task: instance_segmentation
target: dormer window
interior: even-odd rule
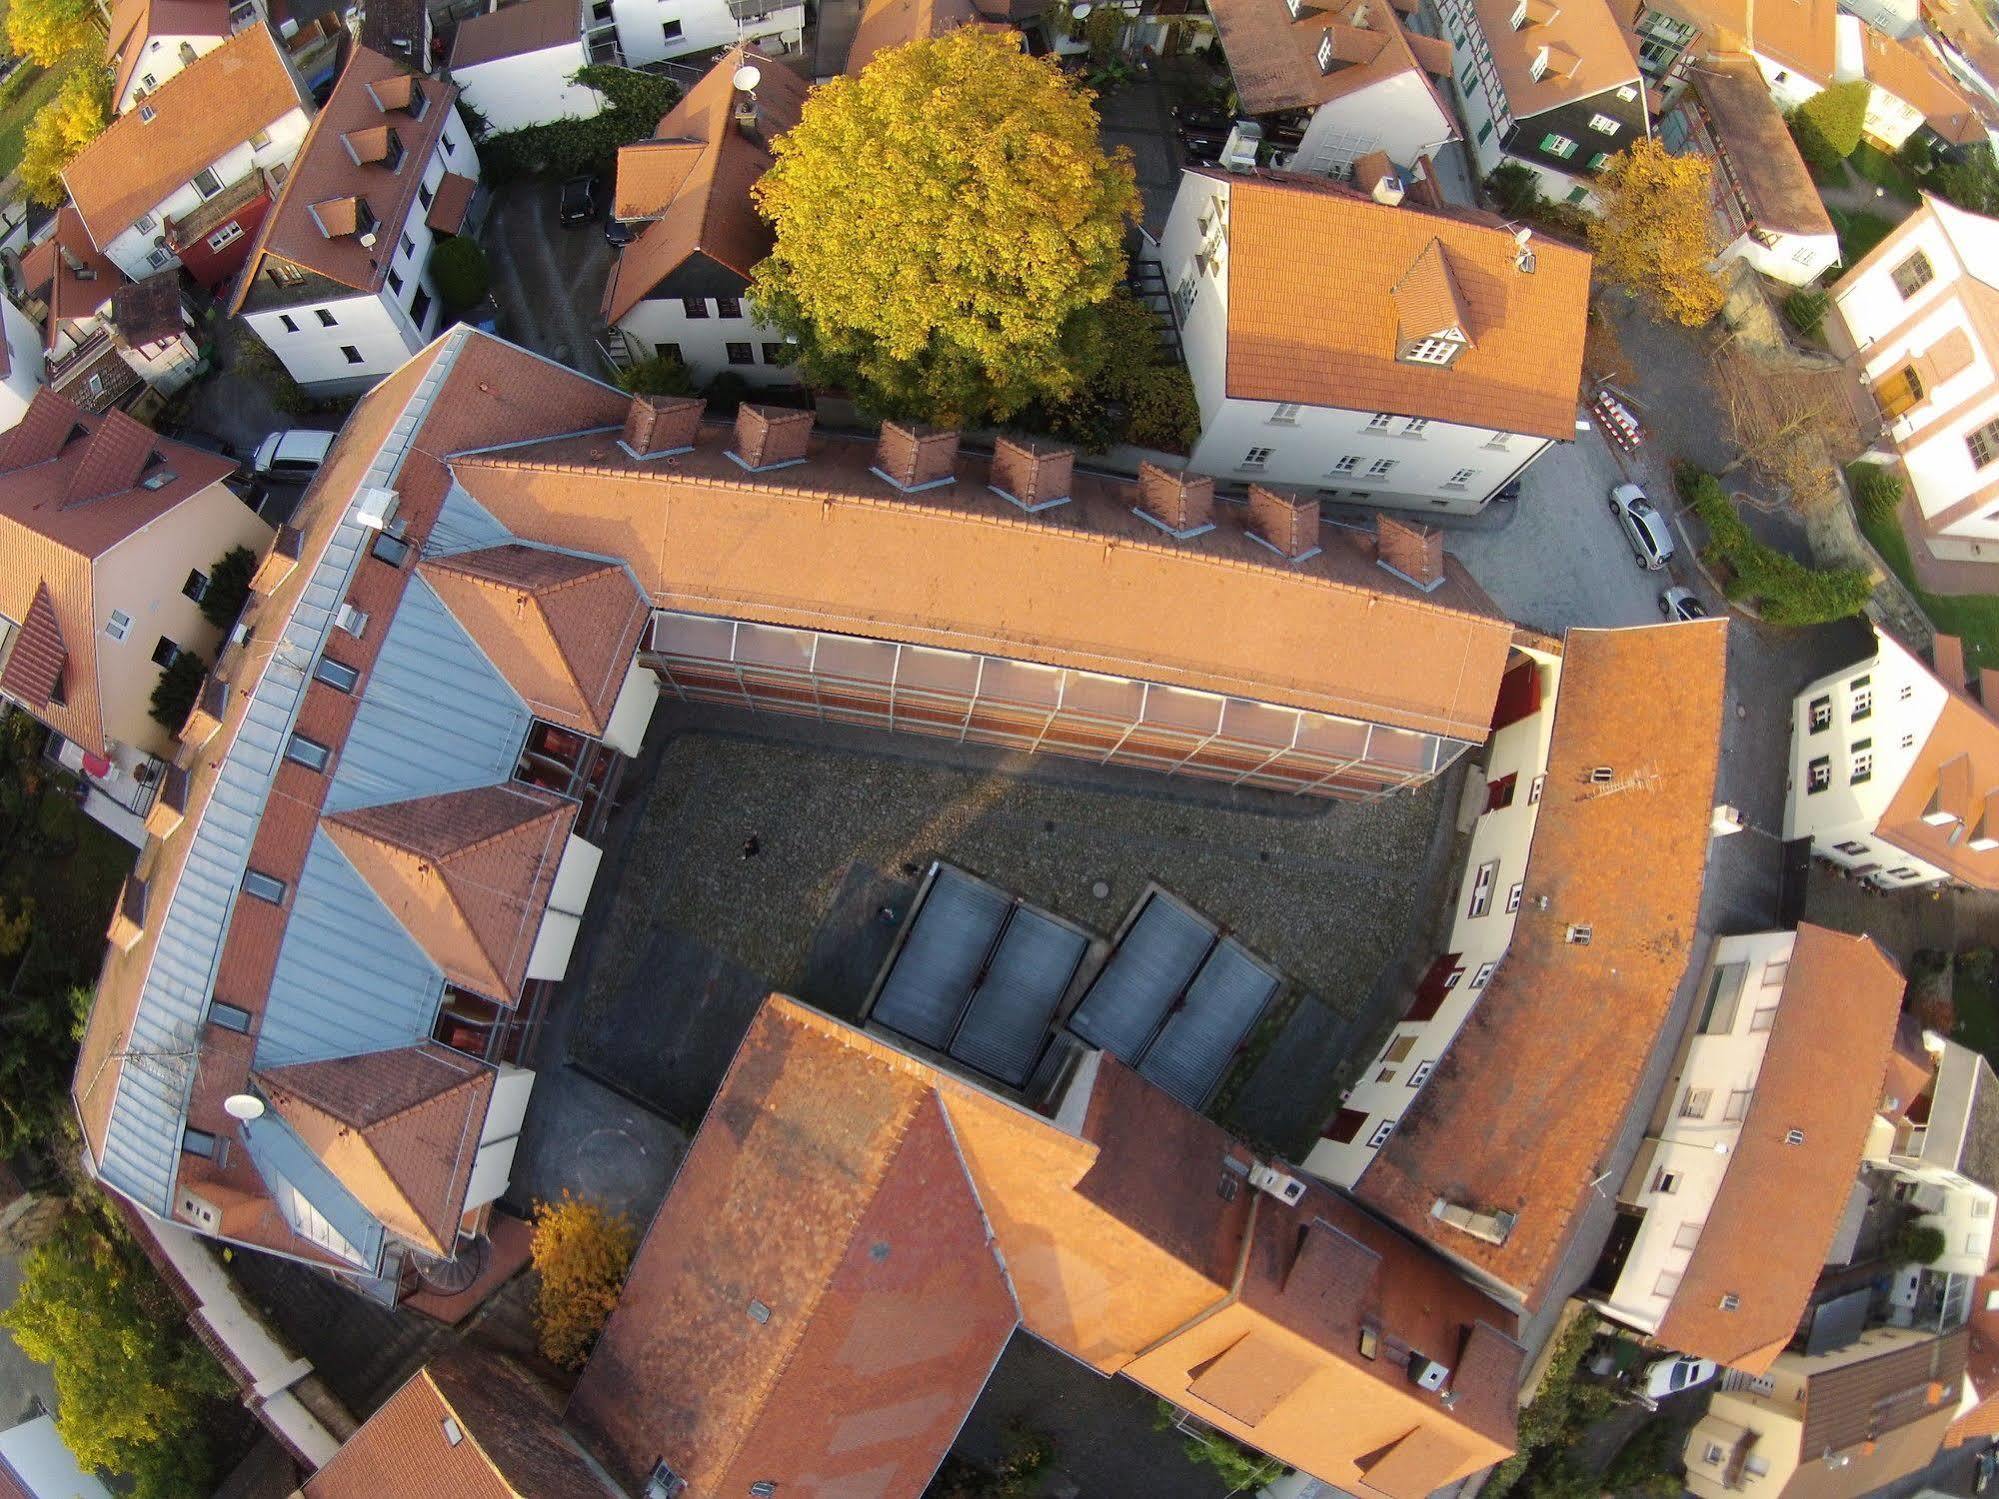
[[[1331,31],[1327,30],[1322,35],[1317,52],[1317,63],[1323,73],[1332,71],[1334,60],[1334,45]]]
[[[392,174],[398,172],[405,158],[406,151],[398,133],[392,129],[387,132],[386,148],[381,164]]]
[[[1302,0],[1286,0],[1287,7],[1290,15],[1295,20],[1300,18],[1302,10]]]
[[[1549,70],[1551,58],[1549,49],[1544,46],[1537,50],[1530,69],[1532,79],[1540,80],[1545,78]]]
[[[1398,354],[1399,361],[1449,367],[1468,345],[1461,335],[1453,331],[1419,339],[1405,346]]]

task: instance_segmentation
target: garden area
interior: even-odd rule
[[[1885,511],[1856,505],[1862,531],[1884,561],[1910,591],[1921,609],[1938,631],[1961,638],[1968,667],[1999,666],[1999,595],[1939,595],[1924,590],[1915,579],[1908,543],[1892,509]]]

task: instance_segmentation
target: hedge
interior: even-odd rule
[[[1863,520],[1877,523],[1892,518],[1901,504],[1904,488],[1900,476],[1885,465],[1869,462],[1855,462],[1847,468],[1847,477],[1857,511]]]
[[[627,68],[593,65],[579,69],[574,80],[601,93],[608,103],[603,112],[586,119],[566,119],[489,135],[479,142],[480,162],[487,176],[497,181],[540,171],[564,177],[590,172],[610,172],[620,146],[651,138],[659,122],[679,98],[680,88],[670,80]]]
[[[1833,621],[1860,613],[1872,595],[1873,584],[1868,572],[1855,568],[1816,570],[1763,543],[1752,534],[1715,476],[1685,464],[1676,471],[1675,481],[1681,497],[1707,529],[1710,539],[1701,556],[1712,567],[1727,571],[1726,592],[1731,599],[1753,603],[1765,622],[1785,626],[1805,626]]]

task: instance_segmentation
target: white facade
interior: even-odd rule
[[[564,119],[593,117],[605,107],[603,95],[572,80],[578,71],[589,63],[580,32],[576,39],[559,46],[452,69],[451,80],[460,87],[462,100],[484,118],[495,133]]]
[[[624,65],[633,68],[684,55],[748,44],[774,55],[790,54],[800,48],[805,14],[803,4],[781,4],[774,0],[736,0],[733,10],[729,0],[608,0]],[[603,7],[604,0],[593,6],[593,22]]]
[[[1926,666],[1891,637],[1877,630],[1875,656],[1809,684],[1794,699],[1784,830],[1785,840],[1810,837],[1813,853],[1887,888],[1902,888],[1944,878],[1945,872],[1879,837],[1874,830],[1917,759],[1948,698],[1948,691]]]
[[[1183,350],[1201,411],[1201,434],[1188,464],[1194,471],[1238,482],[1265,481],[1319,491],[1323,496],[1376,506],[1472,513],[1551,445],[1549,439],[1400,414],[1241,399],[1226,393],[1228,262],[1226,234],[1217,239],[1200,223],[1218,201],[1224,226],[1229,183],[1193,174],[1184,176],[1161,241],[1161,262],[1173,297]]]
[[[201,56],[218,48],[230,38],[216,35],[185,36],[181,35],[155,35],[148,38],[123,90],[113,102],[113,113],[121,115]]]
[[[1958,1172],[1980,1093],[1999,1086],[1982,1055],[1932,1032],[1924,1032],[1923,1045],[1935,1065],[1928,1115],[1922,1125],[1877,1118],[1866,1149],[1869,1162],[1897,1179],[1893,1197],[1917,1210],[1917,1222],[1943,1233],[1944,1253],[1928,1267],[1933,1273],[1973,1278],[1984,1275],[1989,1262],[1995,1209],[1999,1196],[1991,1186],[1967,1178]]]
[[[1800,287],[1810,286],[1838,261],[1840,253],[1836,234],[1802,235],[1763,231],[1772,242],[1767,245],[1750,233],[1740,235],[1722,251],[1722,258],[1739,258],[1759,272],[1785,284]]]
[[[782,332],[759,320],[747,299],[660,297],[641,301],[617,324],[637,358],[674,352],[700,384],[727,370],[756,385],[796,385],[799,376],[789,362],[789,347]],[[705,316],[690,316],[690,309],[698,304]],[[732,307],[740,316],[724,316]]]
[[[10,429],[18,423],[44,380],[43,339],[35,324],[10,301],[0,299],[0,330],[4,330],[8,357],[8,367],[4,380],[0,380],[0,430]]]
[[[43,1415],[0,1433],[0,1460],[18,1477],[32,1499],[112,1499],[110,1492],[94,1474],[83,1471],[57,1432],[53,1416]]]
[[[134,282],[180,262],[175,254],[159,242],[164,232],[163,219],[184,217],[257,171],[289,165],[296,157],[311,122],[303,108],[293,108],[261,134],[262,144],[245,141],[205,168],[212,178],[182,182],[143,216],[98,248]]]
[[[1790,65],[1768,57],[1751,49],[1751,56],[1755,59],[1773,98],[1781,111],[1788,112],[1823,90],[1826,81],[1813,79]]]
[[[437,235],[426,223],[428,204],[447,173],[478,178],[479,163],[464,122],[454,107],[445,123],[443,133],[424,168],[423,189],[412,200],[409,214],[396,238],[386,280],[376,293],[358,293],[332,300],[245,311],[244,320],[278,356],[294,379],[309,390],[336,393],[365,388],[397,368],[433,338],[442,324],[443,308],[429,266]],[[385,224],[380,232],[385,242],[392,231]]]
[[[1456,126],[1423,76],[1412,71],[1390,77],[1317,107],[1307,124],[1302,142],[1286,164],[1288,169],[1346,178],[1355,160],[1379,149],[1400,167],[1409,167],[1457,136]]]
[[[1494,731],[1489,740],[1482,774],[1468,777],[1463,812],[1475,819],[1446,944],[1447,967],[1435,966],[1410,1015],[1401,1020],[1346,1094],[1335,1133],[1317,1142],[1303,1162],[1304,1170],[1342,1187],[1351,1187],[1367,1168],[1469,1016],[1506,953],[1513,934],[1545,776],[1561,671],[1561,657],[1522,648],[1516,661],[1524,660],[1539,679],[1538,709]]]

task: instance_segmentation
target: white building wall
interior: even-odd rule
[[[0,381],[0,430],[10,429],[18,423],[36,392],[44,384],[43,339],[35,324],[10,301],[0,300],[0,330],[4,330],[8,356],[8,369],[4,381]]]
[[[763,14],[737,22],[725,0],[613,0],[612,7],[621,52],[629,68],[698,52],[730,47],[741,41],[779,55],[799,50],[805,13],[802,4],[774,4]]]
[[[1408,167],[1456,136],[1456,128],[1421,75],[1409,71],[1320,106],[1309,119],[1302,142],[1288,164],[1290,169],[1344,178],[1349,175],[1353,161],[1375,150],[1385,151],[1398,166]]]
[[[171,252],[154,244],[162,233],[161,220],[188,214],[205,201],[190,179],[177,187],[134,225],[120,229],[98,248],[134,281],[179,262]],[[210,165],[224,191],[257,170],[292,162],[310,125],[303,109],[294,109],[269,127],[269,139],[263,147],[253,149],[247,140]],[[107,227],[92,226],[94,238]]]
[[[658,354],[663,347],[676,349],[696,381],[704,384],[727,369],[757,386],[796,385],[799,376],[791,364],[770,359],[776,345],[787,347],[783,333],[756,318],[747,299],[738,299],[744,317],[722,318],[717,298],[699,298],[709,315],[703,318],[689,317],[682,297],[643,300],[618,323],[627,337],[641,344],[646,355]],[[747,364],[731,360],[729,344],[748,344],[752,362]]]
[[[1767,247],[1745,232],[1723,251],[1723,258],[1739,258],[1760,272],[1784,283],[1801,287],[1812,284],[1839,259],[1837,235],[1775,235],[1777,244]]]
[[[56,1430],[54,1416],[43,1415],[0,1432],[0,1462],[17,1476],[32,1499],[112,1499],[111,1493],[95,1475],[82,1470]]]
[[[1891,152],[1898,149],[1925,122],[1922,112],[1876,84],[1870,83],[1869,99],[1863,122],[1863,133],[1876,144]]]
[[[485,118],[493,131],[501,132],[564,119],[593,117],[605,107],[603,95],[571,80],[588,60],[580,35],[575,41],[556,47],[452,70],[452,80],[461,88],[463,101]]]
[[[1752,55],[1755,59],[1773,98],[1782,112],[1792,110],[1823,89],[1825,81],[1810,78],[1786,64],[1752,51]]]
[[[124,90],[114,102],[114,114],[124,114],[144,95],[155,91],[167,81],[181,72],[195,58],[217,49],[229,38],[220,36],[177,36],[160,35],[150,38]],[[192,50],[193,57],[183,57],[181,50],[183,44]]]

